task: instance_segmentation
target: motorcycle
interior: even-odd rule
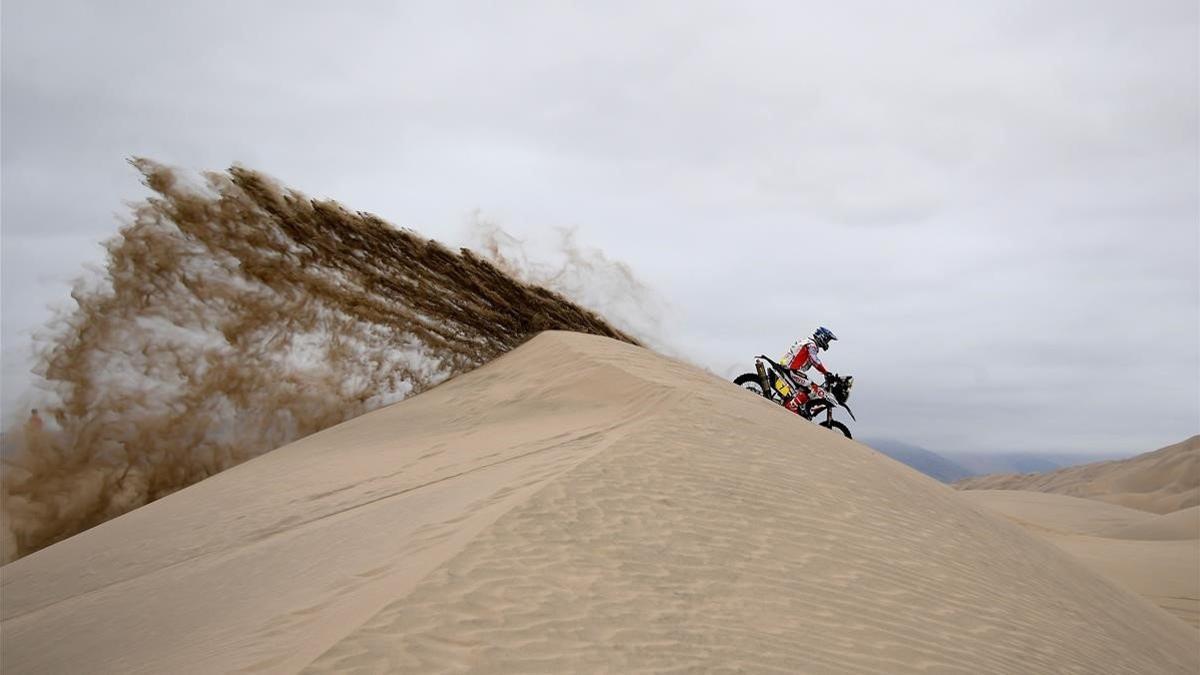
[[[853,383],[853,376],[826,375],[826,380],[823,387],[813,382],[808,382],[809,400],[795,412],[809,421],[817,421],[822,414],[826,418],[817,422],[822,427],[841,432],[846,438],[853,438],[847,426],[833,418],[833,410],[839,406],[845,408],[853,420],[857,421],[851,409],[846,405]],[[734,379],[734,384],[754,392],[780,405],[794,392],[802,389],[802,384],[792,375],[792,371],[764,355],[757,355],[755,362],[756,372],[743,374]]]

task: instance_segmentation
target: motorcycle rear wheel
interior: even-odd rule
[[[734,384],[744,388],[769,399],[773,398],[764,392],[761,381],[756,373],[746,373],[739,376],[734,380]]]

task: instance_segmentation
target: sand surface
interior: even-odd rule
[[[964,498],[999,512],[1084,562],[1087,566],[1146,598],[1195,628],[1200,628],[1200,514],[1195,507],[1164,515],[1157,515],[1094,500],[1039,492],[972,490],[961,493]]]
[[[1200,670],[1200,643],[1190,627],[1052,545],[946,486],[702,372],[611,339],[548,332],[489,365],[399,404],[367,414],[263,456],[1,568],[3,672],[257,672],[334,671],[634,672],[700,670],[760,672],[1195,673]]]
[[[1099,532],[1101,536],[1123,539],[1148,540],[1191,540],[1200,539],[1200,506],[1197,506],[1158,516],[1139,522],[1122,526],[1115,526]]]
[[[1145,524],[1157,518],[1156,514],[1096,500],[1050,493],[1014,490],[971,490],[963,492],[964,498],[997,511],[1028,528],[1062,534],[1098,534],[1106,531]]]
[[[1016,490],[1048,492],[1089,498],[1160,514],[1164,514],[1200,505],[1200,434],[1177,444],[1127,459],[1101,462],[1069,467],[1045,473],[1025,474],[998,474],[965,479],[954,484],[961,489]]]

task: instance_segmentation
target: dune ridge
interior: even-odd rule
[[[1099,500],[1154,513],[1164,514],[1200,505],[1200,434],[1179,443],[1127,459],[1098,462],[1034,474],[1002,474],[968,478],[954,483],[955,487],[964,490],[1019,490],[1049,492]]]
[[[6,669],[99,672],[324,671],[348,669],[415,672],[486,667],[493,672],[650,671],[693,668],[793,672],[1195,672],[1200,665],[1193,632],[1160,609],[1099,577],[1048,543],[964,500],[959,492],[689,366],[614,340],[569,333],[546,333],[489,364],[401,403],[369,413],[257,458],[4,567],[0,632]]]

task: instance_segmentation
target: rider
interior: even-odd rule
[[[838,338],[826,327],[818,327],[810,338],[796,341],[784,357],[783,362],[800,386],[793,394],[785,398],[784,405],[794,413],[810,399],[808,395],[811,385],[805,373],[811,366],[828,377],[831,373],[822,363],[818,355],[819,351],[829,349],[830,342]]]

